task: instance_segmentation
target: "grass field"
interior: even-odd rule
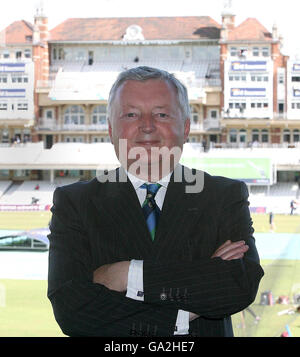
[[[18,336],[25,337],[30,336],[34,337],[45,336],[64,336],[55,321],[50,303],[46,296],[47,284],[46,280],[28,280],[0,279],[0,336]],[[249,313],[245,311],[245,324],[242,325],[241,312],[233,316],[233,323],[235,336],[262,337],[278,337],[285,329],[288,324],[293,337],[300,337],[300,313],[278,315],[278,312],[296,307],[292,304],[287,305],[275,304],[271,306],[259,305],[262,291],[271,291],[275,299],[283,294],[292,298],[293,287],[300,282],[300,260],[262,260],[261,263],[266,274],[261,282],[257,298],[251,307],[261,319],[256,325],[254,319]],[[46,227],[51,217],[51,212],[0,212],[0,229],[22,230],[36,228]],[[276,233],[300,233],[300,216],[291,216],[279,215],[275,217]],[[269,232],[268,215],[252,215],[256,232]]]
[[[43,211],[41,212],[0,212],[0,229],[24,230],[29,229],[47,227],[48,224],[51,218],[51,211]],[[286,215],[275,215],[275,232],[280,233],[300,233],[300,215],[292,215],[294,216]],[[262,214],[252,214],[253,224],[256,232],[269,232],[270,230],[268,218],[268,215]]]

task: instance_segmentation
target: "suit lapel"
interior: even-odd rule
[[[124,244],[128,244],[135,248],[139,255],[143,257],[151,253],[153,243],[149,232],[146,223],[136,192],[129,179],[127,178],[125,182],[118,182],[120,177],[125,177],[122,168],[117,170],[117,182],[111,182],[109,181],[101,185],[99,185],[100,189],[92,199],[93,203],[97,207],[99,214],[105,212],[112,222],[115,228],[119,231],[120,239],[123,239]]]
[[[195,219],[197,216],[197,220],[201,216],[206,201],[203,198],[203,192],[197,193],[186,193],[186,185],[190,184],[185,180],[184,167],[180,165],[178,165],[175,170],[181,170],[181,175],[177,175],[182,178],[181,182],[176,182],[174,174],[171,177],[165,198],[159,223],[154,242],[155,249],[162,249],[167,244],[173,244],[178,239],[185,239],[181,234],[183,226],[186,232],[189,227],[195,223]],[[190,170],[188,174],[192,174]]]

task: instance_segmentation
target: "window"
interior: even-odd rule
[[[3,58],[10,58],[10,54],[9,51],[4,51],[3,56]]]
[[[269,81],[269,77],[268,76],[256,75],[251,75],[251,81],[263,82],[261,81],[267,82]]]
[[[103,125],[107,124],[106,123],[106,113],[107,109],[106,105],[99,105],[95,107],[94,108],[92,114],[92,123],[96,125],[98,124]]]
[[[242,48],[240,48],[239,52],[239,56],[242,57],[246,57],[247,55],[248,49],[244,47]]]
[[[45,113],[46,119],[53,119],[53,110],[46,110]]]
[[[291,138],[290,134],[290,130],[288,129],[284,129],[283,134],[283,142],[288,143],[290,143],[290,138]]]
[[[214,119],[218,118],[218,111],[216,110],[210,110],[210,118]]]
[[[30,35],[26,36],[25,38],[27,42],[31,42],[32,40],[32,36]]]
[[[263,47],[262,50],[262,56],[267,57],[269,56],[269,48],[267,47]]]
[[[262,143],[268,143],[269,141],[269,134],[268,129],[262,129],[261,133],[261,137]]]
[[[20,75],[12,75],[12,83],[28,83],[28,77]]]
[[[253,51],[252,52],[253,56],[259,56],[259,48],[257,47],[253,47]]]
[[[278,83],[280,84],[284,84],[284,74],[282,73],[278,73]]]
[[[245,143],[246,141],[246,135],[247,137],[246,131],[245,129],[241,129],[239,132],[239,139],[240,143]]]
[[[63,48],[59,48],[58,51],[58,60],[64,60],[64,52]]]
[[[0,103],[0,110],[7,110],[7,103]]]
[[[94,52],[93,51],[89,51],[88,54],[88,65],[92,65],[94,61]]]
[[[31,58],[31,50],[30,49],[26,49],[25,48],[24,53],[25,58]]]
[[[56,48],[53,48],[53,60],[56,60],[57,58],[57,52]]]
[[[284,103],[278,103],[278,112],[279,114],[283,114],[284,112]]]
[[[2,132],[2,138],[1,142],[4,143],[8,143],[9,141],[9,133],[7,129],[4,129]]]
[[[85,57],[85,56],[83,51],[79,51],[78,53],[77,51],[76,60],[77,61],[84,61]]]
[[[300,133],[299,129],[294,129],[293,132],[293,142],[299,142],[300,140]]]
[[[84,142],[83,139],[83,137],[81,136],[67,136],[64,141],[67,142]]]
[[[292,76],[292,82],[300,82],[300,76]]]
[[[84,111],[82,107],[77,105],[74,105],[69,107],[65,110],[64,117],[64,124],[76,124],[74,125],[84,124],[84,117],[85,119]]]
[[[255,141],[259,142],[260,138],[259,131],[258,129],[253,129],[252,132],[252,142],[256,142]]]
[[[0,76],[0,83],[7,83],[7,76]]]
[[[230,50],[230,56],[234,56],[233,57],[237,56],[237,48],[235,47],[231,47]]]
[[[237,141],[237,129],[230,129],[229,134],[229,142],[232,143],[236,143]]]
[[[20,51],[16,51],[15,55],[16,57],[16,59],[21,59],[22,55],[22,52]]]
[[[21,110],[24,111],[28,110],[28,104],[26,103],[18,103],[17,106],[17,110]]]

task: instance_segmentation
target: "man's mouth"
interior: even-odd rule
[[[145,140],[143,141],[137,141],[136,143],[137,145],[146,146],[156,146],[160,144],[160,141],[156,140]]]

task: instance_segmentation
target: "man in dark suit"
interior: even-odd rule
[[[138,67],[121,73],[111,90],[108,103],[109,133],[121,165],[119,169],[104,174],[88,182],[81,182],[56,189],[53,200],[49,257],[49,277],[48,296],[52,304],[56,320],[65,334],[72,336],[166,336],[181,335],[204,336],[233,336],[230,315],[243,310],[254,301],[263,271],[259,264],[247,199],[248,193],[245,183],[221,177],[213,177],[203,172],[182,167],[178,162],[190,129],[189,104],[186,88],[172,75],[167,72],[147,67]]]

